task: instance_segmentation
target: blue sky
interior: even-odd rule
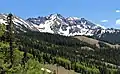
[[[96,24],[100,24],[106,27],[109,27],[120,28],[120,0],[1,0],[0,3],[0,13],[8,13],[10,12],[14,14],[23,18],[34,17],[40,16],[44,16],[55,13],[59,13],[64,16],[68,17],[69,16],[79,17],[83,17],[96,23]]]

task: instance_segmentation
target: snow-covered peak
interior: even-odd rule
[[[59,19],[63,19],[64,17],[60,14],[50,14],[48,17],[48,19],[52,20]]]

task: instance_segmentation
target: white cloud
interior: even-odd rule
[[[120,25],[120,19],[117,19],[116,21],[116,25]]]
[[[101,22],[106,23],[104,22],[108,22],[108,20],[101,20]]]
[[[119,14],[120,10],[116,10],[117,14],[118,12]]]

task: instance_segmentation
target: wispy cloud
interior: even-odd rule
[[[117,14],[118,12],[119,14],[120,10],[116,10]]]
[[[120,25],[120,19],[117,19],[116,21],[116,25]]]
[[[108,20],[101,20],[101,22],[106,23],[104,22],[108,22]]]

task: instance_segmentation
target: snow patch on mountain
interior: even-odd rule
[[[70,21],[75,20],[80,20],[80,18],[76,17],[68,17],[67,20],[72,20]]]

